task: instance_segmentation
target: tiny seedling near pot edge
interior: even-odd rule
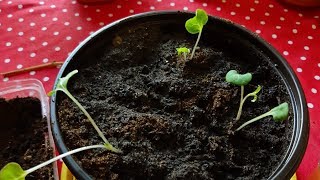
[[[183,55],[183,57],[184,59],[182,64],[184,65],[187,60],[187,56],[190,52],[190,49],[189,49],[185,47],[179,47],[181,48],[176,48],[178,55],[179,56]]]
[[[197,39],[194,47],[192,51],[190,59],[194,58],[193,57],[198,44],[202,33],[203,26],[207,23],[208,19],[207,13],[203,10],[202,9],[198,9],[197,8],[195,17],[191,18],[190,19],[186,21],[185,26],[186,30],[191,34],[198,34],[198,38]]]
[[[108,149],[110,148],[105,145],[92,145],[90,146],[82,147],[68,152],[55,157],[49,160],[31,168],[27,170],[23,170],[21,166],[17,163],[13,162],[11,162],[7,164],[1,169],[0,174],[0,180],[25,180],[25,177],[29,174],[39,169],[52,163],[56,161],[72,154],[86,150],[97,148],[102,148],[110,150]]]
[[[281,122],[287,119],[288,117],[289,110],[288,103],[287,104],[286,102],[281,104],[276,107],[275,107],[269,111],[263,114],[248,121],[242,125],[238,128],[237,127],[236,131],[242,130],[241,129],[250,124],[263,118],[268,116],[272,116],[274,121],[279,122]]]
[[[70,78],[77,73],[78,73],[78,70],[75,70],[71,72],[64,77],[59,78],[56,88],[48,93],[48,96],[50,96],[57,92],[57,91],[61,91],[65,93],[80,109],[85,115],[91,123],[100,136],[104,142],[107,149],[116,153],[121,153],[121,150],[118,149],[112,146],[109,142],[105,137],[102,132],[96,124],[90,115],[86,110],[73,96],[68,90],[67,88],[67,84]]]
[[[251,93],[247,94],[244,98],[244,86],[248,84],[252,79],[252,73],[240,74],[235,70],[230,70],[226,75],[226,81],[232,84],[237,85],[241,87],[241,92],[240,103],[238,111],[236,118],[236,121],[240,119],[242,113],[242,109],[243,105],[247,98],[251,97],[252,95],[253,99],[252,98],[251,102],[255,102],[257,99],[257,95],[260,91],[261,90],[261,86],[258,85],[257,89]]]

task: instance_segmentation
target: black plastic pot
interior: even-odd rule
[[[206,32],[222,33],[221,34],[238,40],[235,50],[245,54],[250,51],[254,51],[264,58],[269,59],[283,80],[290,96],[293,113],[293,135],[287,151],[282,161],[270,177],[268,179],[289,179],[293,175],[301,161],[306,149],[309,131],[309,121],[308,112],[303,91],[296,76],[284,58],[270,45],[255,34],[238,25],[226,20],[215,17],[210,17],[205,29]],[[89,55],[95,59],[97,49],[101,48],[105,42],[103,38],[107,38],[113,33],[129,24],[160,23],[168,24],[172,23],[183,22],[194,15],[192,13],[180,12],[167,12],[153,12],[140,14],[128,17],[107,25],[90,36],[84,41],[73,51],[64,64],[58,74],[57,79],[71,71],[75,64],[85,65],[91,62],[85,59]],[[66,152],[67,148],[61,135],[57,118],[57,108],[56,99],[59,93],[51,98],[51,118],[54,138],[58,149],[60,153]],[[64,161],[73,174],[79,179],[92,179],[75,161],[72,157],[66,157]],[[250,63],[254,63],[252,60]]]

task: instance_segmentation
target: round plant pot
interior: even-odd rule
[[[237,69],[243,73],[247,71],[251,72],[264,66],[268,67],[268,73],[259,72],[264,75],[253,74],[253,79],[259,78],[264,82],[257,82],[253,80],[253,84],[257,85],[261,84],[263,89],[262,93],[272,96],[278,94],[281,101],[287,101],[290,106],[289,120],[281,123],[281,128],[273,127],[267,131],[272,134],[276,131],[284,136],[275,138],[275,140],[282,139],[285,145],[277,144],[282,147],[281,155],[266,177],[259,177],[263,179],[290,179],[296,170],[305,152],[309,133],[309,119],[303,91],[296,76],[284,58],[272,47],[258,36],[242,27],[227,20],[215,17],[209,17],[208,23],[205,25],[199,47],[202,54],[196,53],[195,60],[188,61],[183,69],[177,67],[174,61],[166,61],[167,57],[175,59],[175,49],[166,51],[160,55],[166,60],[159,62],[168,64],[164,67],[174,73],[182,73],[184,78],[202,76],[202,72],[209,72],[210,68],[218,64],[228,67]],[[93,102],[83,102],[90,113],[98,115],[99,119],[105,116],[112,116],[112,114],[100,115],[105,113],[98,110],[90,109],[90,103],[99,104],[100,101],[107,101],[105,96],[95,92],[95,86],[101,86],[100,82],[109,76],[93,75],[85,71],[87,67],[94,66],[98,71],[105,67],[116,68],[106,70],[112,76],[117,76],[117,72],[123,68],[141,68],[141,74],[135,75],[122,75],[132,78],[136,76],[147,78],[151,76],[148,72],[152,71],[148,66],[153,63],[152,54],[157,57],[158,49],[152,49],[157,42],[165,44],[161,48],[168,48],[166,43],[181,44],[191,48],[197,36],[188,34],[184,28],[184,22],[195,14],[190,13],[165,11],[167,12],[149,12],[128,17],[112,23],[102,28],[90,36],[73,51],[59,71],[57,79],[64,76],[75,69],[79,69],[79,73],[70,79],[68,86],[73,94],[82,102],[82,98],[93,98]],[[54,138],[59,152],[63,153],[76,147],[77,143],[71,146],[65,146],[72,135],[60,129],[63,121],[58,120],[66,116],[59,107],[66,96],[59,92],[51,97],[51,118]],[[216,106],[220,109],[222,114],[230,111],[231,116],[224,119],[232,119],[237,110],[239,97],[229,94],[233,102],[221,102],[225,108],[218,107],[219,102],[211,103],[209,99],[200,100],[198,110],[207,101],[210,106]],[[74,157],[66,157],[64,162],[77,179],[91,179],[94,172],[86,172]],[[258,122],[240,132],[236,132],[225,135],[230,139],[247,136],[263,130],[270,128],[264,124],[273,123],[270,117],[262,122]],[[250,107],[253,112],[256,106],[260,114],[267,111],[270,106],[259,108],[268,98],[261,94],[261,104],[256,104],[248,102],[245,104],[243,118],[248,118],[253,115],[245,109]],[[130,151],[124,144],[121,137],[136,133],[129,130],[127,134],[115,137],[110,137],[110,133],[106,135],[110,142],[121,149],[126,153]],[[239,88],[224,82],[224,75],[218,74],[220,78],[218,82],[211,82],[210,77],[198,80],[204,83],[210,82],[212,86],[218,85],[224,88],[235,91]],[[133,96],[124,98],[124,108],[136,107],[142,101]],[[208,46],[222,53],[212,53],[217,62],[208,61],[204,55],[212,50],[201,48]],[[85,80],[93,82],[91,94],[84,95],[81,91],[89,91],[80,84]],[[257,140],[253,137],[245,142],[238,139],[233,141],[234,146],[249,145]],[[198,116],[197,122],[193,122],[199,129],[213,126],[211,122],[206,125]],[[86,130],[91,128],[90,124],[84,128],[79,128],[80,136],[91,136]],[[125,52],[129,54],[120,60],[109,63],[109,59],[116,58]],[[219,62],[219,56],[226,51],[231,55],[224,59],[223,63]],[[160,136],[163,143],[167,143],[171,146],[176,146],[175,142],[171,142],[171,139],[164,139]],[[268,85],[276,87],[283,87],[281,91],[287,97],[282,97],[278,89],[271,90]],[[105,126],[106,122],[97,124],[102,127],[102,131],[107,132],[110,125]],[[227,178],[221,168],[215,178]],[[164,93],[170,94],[171,90],[167,92],[166,85],[159,89],[159,94]],[[78,109],[77,117],[82,123],[86,119]],[[167,105],[163,108],[166,113],[170,113],[173,107]],[[132,49],[121,49],[122,44],[131,44]],[[215,100],[220,98],[209,89],[209,94]],[[219,128],[213,128],[208,132],[220,134]],[[201,111],[191,110],[193,119]],[[209,117],[214,119],[220,113],[214,112]],[[118,49],[110,54],[104,52],[113,48]],[[215,162],[229,157],[217,156]],[[243,159],[239,162],[235,162],[240,169]],[[277,104],[276,99],[271,97],[273,105]],[[137,38],[136,43],[131,42],[130,38]],[[221,121],[222,126],[229,126],[228,123]],[[118,115],[119,121],[125,121],[119,114]],[[159,37],[151,41],[149,36]],[[249,86],[250,92],[257,86]],[[138,111],[149,112],[141,107]],[[105,84],[105,89],[110,89],[109,84]],[[236,173],[238,169],[227,169]],[[122,83],[114,80],[113,85]],[[246,155],[236,154],[235,158]],[[257,146],[248,148],[248,150],[258,148]],[[120,90],[113,93],[121,95]],[[259,164],[268,163],[266,159]],[[100,142],[96,134],[96,143]],[[273,155],[277,155],[276,152],[269,151]],[[236,179],[236,174],[229,177]],[[103,63],[99,64],[100,59],[103,59]],[[163,64],[158,68],[163,70]],[[129,38],[122,35],[127,33]],[[140,180],[144,176],[137,176]],[[147,124],[141,124],[143,128]],[[164,146],[158,146],[160,150]],[[257,173],[249,171],[245,173]],[[141,45],[142,40],[145,44]],[[169,38],[178,38],[173,40]],[[80,80],[77,76],[81,76]]]

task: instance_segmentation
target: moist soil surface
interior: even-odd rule
[[[0,154],[0,166],[1,168],[10,162],[17,162],[25,170],[26,170],[52,158],[52,149],[49,145],[49,141],[45,138],[48,132],[46,119],[42,119],[41,106],[40,101],[35,98],[28,97],[26,98],[17,98],[7,101],[4,99],[0,98],[0,115],[1,119],[0,134],[1,145]],[[53,171],[52,166],[48,165],[28,175],[26,179],[40,180],[41,179],[53,179]]]
[[[267,179],[277,167],[281,161],[288,147],[292,133],[292,109],[287,121],[280,123],[274,122],[270,116],[237,132],[233,131],[247,120],[264,113],[283,102],[290,102],[286,88],[273,65],[252,48],[252,52],[233,48],[233,38],[215,36],[213,40],[205,31],[193,60],[183,63],[183,57],[177,57],[176,48],[181,46],[192,47],[197,35],[186,34],[184,29],[172,27],[168,30],[159,25],[136,25],[117,32],[106,35],[105,44],[93,54],[82,55],[68,70],[78,69],[79,73],[70,79],[68,86],[69,90],[85,107],[112,144],[122,150],[124,154],[116,154],[101,150],[92,150],[74,155],[77,162],[95,179],[239,179]],[[64,94],[58,93],[58,119],[64,140],[69,149],[95,144],[103,143],[90,123],[77,107]],[[259,84],[262,88],[257,100],[254,104],[249,99],[244,105],[240,121],[235,121],[240,98],[240,87],[225,82],[225,74],[232,69],[237,69],[240,73],[251,72],[254,79],[245,88],[245,94],[253,92]]]

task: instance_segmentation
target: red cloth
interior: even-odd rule
[[[134,14],[154,10],[185,10],[194,11],[198,8],[202,8],[212,15],[229,19],[244,26],[260,35],[275,47],[285,57],[300,79],[305,92],[310,114],[310,122],[311,128],[308,149],[298,170],[298,179],[304,179],[313,170],[320,159],[320,58],[319,52],[320,48],[320,8],[306,9],[293,7],[282,4],[275,0],[264,1],[260,0],[166,0],[114,0],[102,5],[83,5],[74,0],[61,0],[57,1],[43,0],[0,0],[0,72],[17,69],[54,61],[64,61],[72,50],[87,36],[101,27],[113,21]],[[47,91],[52,88],[58,69],[52,68],[28,73],[10,78],[0,79],[4,81],[25,78],[36,78],[42,81]]]

